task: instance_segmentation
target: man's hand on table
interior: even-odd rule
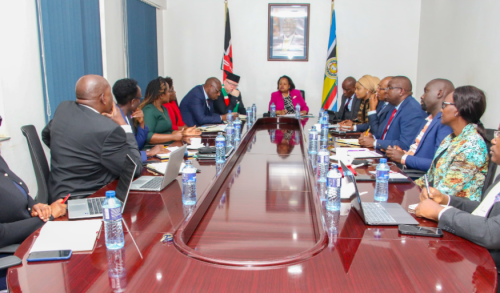
[[[417,217],[421,217],[429,219],[436,221],[438,221],[439,214],[443,208],[441,205],[430,199],[426,199],[426,200],[420,202],[415,211]]]
[[[349,120],[345,120],[339,123],[340,126],[347,126],[352,127],[353,123],[353,121]]]
[[[361,147],[372,148],[374,148],[373,147],[375,140],[372,134],[370,133],[366,134],[368,135],[366,137],[364,132],[360,135],[359,139],[359,143]]]
[[[147,157],[152,157],[158,154],[165,154],[170,152],[170,151],[166,149],[163,145],[157,145],[147,151],[146,152]]]
[[[393,147],[389,146],[386,151],[386,156],[391,160],[397,163],[401,163],[401,160],[405,153],[399,146],[395,146]]]

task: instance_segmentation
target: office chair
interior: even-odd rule
[[[48,204],[49,195],[47,182],[49,177],[50,169],[42,146],[38,135],[36,129],[32,124],[21,127],[22,134],[26,137],[30,153],[35,174],[37,183],[37,194],[35,199],[40,203]]]
[[[19,265],[23,262],[22,261],[19,257],[12,255],[0,258],[0,270],[1,270],[7,269],[14,266]],[[19,247],[19,243],[14,245],[10,245],[2,248],[0,248],[0,254],[14,254],[18,247]],[[8,288],[8,283],[7,286]]]
[[[305,102],[306,99],[305,92],[304,90],[300,90],[302,96]]]

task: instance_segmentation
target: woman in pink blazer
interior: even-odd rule
[[[271,98],[269,105],[269,112],[272,103],[274,103],[276,107],[276,114],[279,115],[290,114],[295,113],[295,108],[298,103],[300,105],[301,115],[306,115],[309,109],[302,96],[300,91],[295,89],[295,86],[291,78],[285,75],[281,77],[278,81],[278,91],[272,93]]]

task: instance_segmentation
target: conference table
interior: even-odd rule
[[[26,259],[39,231],[34,233],[22,243],[15,254],[22,259],[22,264],[8,270],[8,281],[11,292],[495,292],[497,285],[497,270],[488,250],[445,231],[442,238],[400,235],[397,226],[367,226],[350,204],[356,198],[342,199],[340,212],[327,211],[318,194],[313,157],[307,153],[307,130],[318,121],[314,118],[300,120],[281,118],[260,118],[250,127],[246,126],[241,142],[222,167],[214,162],[193,160],[193,165],[202,171],[197,175],[197,203],[193,206],[184,206],[182,202],[181,176],[160,192],[130,192],[124,213],[125,247],[117,250],[106,250],[102,228],[93,252],[74,253],[70,260],[27,264]],[[389,202],[399,203],[404,208],[419,201],[419,187],[411,183],[389,183]],[[357,182],[362,201],[373,202],[374,182]],[[366,173],[375,169],[376,159],[369,159],[374,164],[356,169],[357,173]],[[103,196],[107,190],[113,190],[116,186],[115,180],[92,196]],[[416,217],[421,226],[437,227],[435,222]],[[173,233],[173,242],[161,241],[165,233]],[[203,136],[203,142],[213,145],[215,136]],[[391,170],[400,170],[395,166],[391,166]],[[151,174],[144,169],[143,174]]]

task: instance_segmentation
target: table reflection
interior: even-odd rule
[[[107,249],[108,275],[109,280],[109,284],[113,292],[124,292],[127,285],[127,272],[125,266],[125,247],[118,249]]]

